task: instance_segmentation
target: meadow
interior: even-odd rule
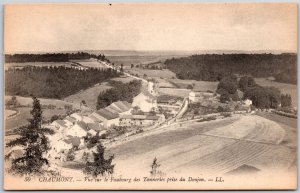
[[[106,83],[108,82],[103,82],[105,83],[98,84],[86,89],[74,94],[67,97],[62,100],[75,104],[80,104],[82,101],[83,100],[85,101],[87,106],[92,109],[96,109],[97,99],[100,92],[103,92],[111,88],[113,88]]]

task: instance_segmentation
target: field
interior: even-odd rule
[[[297,85],[291,84],[281,83],[265,79],[266,78],[255,78],[255,82],[260,85],[263,86],[273,86],[278,88],[284,94],[290,94],[292,98],[292,106],[296,108],[297,108],[297,103],[298,105],[297,98]]]
[[[13,67],[22,68],[28,66],[44,67],[57,66],[63,66],[70,67],[74,65],[70,62],[27,62],[23,63],[5,63],[5,69],[6,71],[9,67]]]
[[[187,55],[181,53],[175,54],[170,54],[172,55],[162,53],[158,53],[154,54],[153,53],[141,54],[136,54],[136,53],[128,55],[118,55],[121,53],[115,53],[117,54],[110,55],[106,55],[106,59],[107,57],[110,61],[112,63],[119,65],[123,64],[125,66],[129,66],[132,64],[136,65],[137,64],[144,64],[161,61],[162,62],[163,62],[167,59],[174,57],[182,57]]]
[[[195,85],[194,88],[198,90],[205,91],[209,91],[207,90],[214,91],[215,91],[218,83],[216,82],[197,81],[193,80],[186,80],[172,79],[167,81],[163,79],[158,79],[158,80],[160,83],[159,93],[161,94],[165,94],[175,96],[183,97],[188,97],[188,96],[191,91],[191,89],[187,89],[188,85]]]
[[[77,93],[72,95],[65,98],[63,100],[74,104],[79,104],[84,100],[89,108],[94,109],[96,109],[97,98],[98,98],[99,93],[111,88],[112,88],[111,86],[107,85],[107,84],[105,81],[104,83],[95,85],[95,86],[89,88]]]
[[[158,90],[159,94],[163,95],[167,95],[176,96],[183,98],[188,97],[190,92],[192,91],[188,89],[169,88],[159,88]]]
[[[118,81],[124,83],[129,83],[129,82],[137,79],[130,77],[115,77],[117,78],[113,78],[109,80]]]
[[[28,123],[28,121],[27,119],[31,118],[31,116],[30,112],[31,108],[25,107],[17,108],[17,109],[19,112],[17,115],[7,120],[5,120],[5,130],[6,132],[24,125]],[[43,109],[43,120],[46,121],[50,120],[53,115],[63,115],[67,112],[66,111],[65,109]]]
[[[163,78],[170,79],[174,77],[176,77],[176,75],[172,72],[166,69],[160,70],[154,70],[139,68],[132,68],[134,69],[129,69],[128,72],[134,75],[138,74],[139,77],[143,77],[145,73],[150,79],[150,77],[157,78]]]
[[[6,119],[17,114],[18,112],[14,110],[6,109],[5,108],[5,112],[4,119]]]
[[[215,91],[217,88],[218,82],[199,81],[193,80],[187,80],[175,79],[171,79],[173,80],[168,80],[172,83],[179,88],[187,88],[188,85],[195,85],[195,88],[198,88],[202,90],[203,91],[212,90],[210,91]]]
[[[108,68],[107,66],[95,60],[91,59],[88,59],[84,60],[72,60],[70,61],[76,63],[74,64],[79,64],[85,67],[94,68]]]
[[[160,164],[160,170],[168,175],[178,174],[179,175],[189,171],[190,175],[202,173],[228,174],[233,172],[242,172],[247,168],[253,171],[259,171],[262,173],[274,170],[285,171],[292,166],[296,158],[295,149],[282,144],[281,143],[287,132],[277,123],[255,115],[248,116],[238,118],[230,118],[206,122],[189,123],[179,128],[172,126],[164,131],[145,136],[122,144],[109,149],[110,154],[115,154],[116,172],[120,174],[126,171],[131,171],[131,175],[147,175],[151,169],[151,164],[155,156]]]

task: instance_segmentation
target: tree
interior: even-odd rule
[[[287,94],[284,95],[283,93],[280,98],[281,103],[281,107],[291,107],[292,103],[292,100],[291,95]]]
[[[246,76],[242,76],[244,77],[241,77],[238,84],[239,84],[239,89],[244,92],[249,88],[247,87],[251,87],[256,86],[255,80],[251,77]]]
[[[131,70],[134,66],[134,64],[131,64]]]
[[[223,92],[225,93],[221,94],[220,98],[220,102],[224,103],[230,100],[228,92]]]
[[[12,96],[10,100],[7,101],[6,106],[9,107],[15,108],[19,105],[19,101],[18,103],[16,96]]]
[[[15,174],[21,175],[32,174],[42,174],[44,170],[42,166],[49,165],[47,158],[42,157],[50,148],[48,139],[45,134],[52,134],[54,133],[51,129],[42,127],[42,111],[41,107],[40,102],[36,97],[33,97],[33,107],[30,112],[32,117],[29,121],[29,125],[25,126],[18,129],[20,135],[21,136],[7,143],[7,147],[22,146],[24,151],[23,157],[16,158],[12,160],[10,171]]]
[[[187,88],[188,89],[193,89],[193,86],[192,85],[188,85]]]
[[[96,177],[100,175],[102,176],[106,174],[113,174],[114,170],[114,165],[112,165],[112,160],[114,159],[114,155],[111,156],[107,159],[106,160],[104,156],[105,150],[104,146],[100,143],[101,144],[97,145],[97,151],[95,152],[93,152],[93,162],[89,162],[88,160],[84,169],[84,173],[91,176]]]

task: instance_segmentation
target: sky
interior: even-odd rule
[[[135,4],[129,3],[110,4],[16,4],[6,5],[4,12],[4,53],[33,52],[51,52],[85,50],[183,50],[243,50],[247,51],[264,50],[280,50],[297,52],[297,4],[279,3],[174,3],[157,3],[153,4],[141,3]]]

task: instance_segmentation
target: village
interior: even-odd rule
[[[92,112],[83,110],[75,112],[62,119],[59,119],[45,125],[44,126],[54,130],[56,134],[48,136],[50,140],[51,148],[47,155],[49,159],[53,159],[53,163],[58,161],[62,163],[68,161],[88,159],[87,157],[93,150],[93,148],[100,139],[103,145],[109,145],[115,142],[127,140],[131,136],[147,131],[151,131],[184,121],[193,120],[213,120],[217,118],[225,118],[231,115],[218,111],[199,113],[193,113],[193,106],[201,104],[201,106],[206,108],[214,104],[214,109],[223,105],[224,109],[228,106],[233,107],[238,104],[243,108],[241,109],[231,109],[237,113],[250,113],[252,101],[248,99],[242,102],[232,102],[227,104],[219,103],[220,95],[213,90],[206,90],[196,87],[190,89],[188,97],[180,98],[159,93],[160,83],[153,78],[145,80],[128,73],[124,73],[125,76],[133,77],[142,81],[143,85],[140,94],[133,98],[133,102],[121,101],[114,102],[104,108]],[[120,67],[115,67],[105,63],[109,67],[120,70]],[[213,119],[206,119],[211,116],[216,117]]]

